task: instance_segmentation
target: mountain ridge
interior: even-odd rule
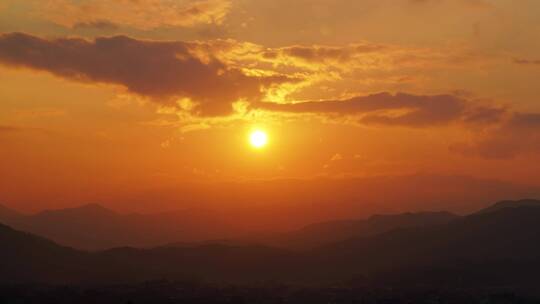
[[[506,208],[493,212],[471,215],[438,225],[402,228],[371,236],[353,238],[303,252],[297,252],[257,245],[219,245],[213,244],[191,247],[160,247],[147,249],[125,247],[91,253],[60,246],[50,241],[0,225],[0,245],[7,250],[0,251],[0,262],[5,280],[59,282],[107,282],[111,283],[134,282],[161,279],[181,279],[197,277],[210,281],[243,283],[271,281],[304,283],[309,284],[348,282],[363,284],[430,284],[445,286],[465,283],[486,286],[504,286],[510,284],[540,283],[537,274],[540,269],[540,214],[540,207],[521,206],[516,208]],[[504,268],[504,277],[499,273]],[[475,280],[480,276],[485,280]]]
[[[437,212],[410,212],[394,214],[381,214],[373,215],[365,219],[337,220],[311,224],[306,226],[301,229],[287,233],[274,236],[266,240],[265,244],[300,250],[312,249],[327,244],[354,237],[375,235],[395,229],[419,226],[425,226],[443,224],[461,217],[449,212],[441,211]]]
[[[486,208],[484,208],[475,213],[476,214],[486,213],[500,210],[501,209],[509,208],[513,208],[525,206],[536,207],[540,207],[540,200],[528,198],[529,199],[511,200],[505,200],[497,202],[494,204]]]

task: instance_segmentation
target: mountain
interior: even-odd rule
[[[507,208],[514,208],[527,206],[534,207],[540,207],[540,200],[530,199],[523,199],[521,200],[507,200],[498,202],[491,206],[483,209],[477,212],[479,214],[492,212]]]
[[[314,284],[346,284],[387,287],[398,286],[427,287],[431,286],[448,287],[534,287],[540,284],[537,274],[540,269],[540,208],[531,205],[512,208],[505,208],[489,213],[475,214],[437,225],[419,226],[398,229],[366,237],[355,237],[308,251],[294,252],[282,249],[251,245],[208,245],[184,247],[162,247],[147,249],[125,247],[90,253],[63,247],[41,238],[17,231],[5,226],[0,226],[0,264],[3,282],[24,281],[77,283],[88,282],[107,284],[126,282],[137,282],[160,279],[183,280],[201,279],[206,281],[251,284],[267,282]]]
[[[151,249],[141,249],[126,247],[91,253],[65,247],[43,238],[27,233],[18,231],[0,223],[0,266],[1,272],[0,283],[7,283],[88,284],[110,284],[124,282],[140,282],[165,278],[176,279],[186,279],[201,278],[213,281],[244,282],[253,282],[258,279],[269,280],[280,275],[297,260],[292,254],[283,250],[259,246],[204,245],[193,247],[162,247]]]
[[[461,217],[451,213],[445,212],[420,212],[418,213],[408,213],[388,215],[374,215],[364,220],[341,220],[331,221],[309,225],[299,230],[269,237],[261,241],[268,245],[300,250],[311,249],[327,244],[337,242],[356,237],[367,237],[398,229],[446,224]]]
[[[369,238],[355,238],[327,246],[316,253],[323,261],[334,261],[330,273],[324,275],[342,277],[344,273],[360,278],[375,273],[379,276],[388,276],[398,281],[402,280],[416,282],[421,281],[426,284],[433,282],[434,276],[446,284],[468,281],[472,284],[507,284],[511,282],[531,282],[540,283],[534,273],[540,270],[540,208],[535,206],[523,206],[512,208],[504,208],[493,212],[471,215],[443,225],[396,230]]]
[[[79,207],[54,210],[48,210],[32,215],[22,215],[0,210],[0,221],[5,223],[17,229],[33,233],[50,239],[60,244],[84,250],[101,250],[120,246],[151,247],[173,242],[183,241],[188,242],[209,239],[217,239],[233,237],[242,233],[242,228],[231,222],[226,222],[210,211],[194,209],[190,210],[151,214],[120,214],[97,204],[90,204]]]
[[[371,229],[357,226],[356,221],[331,224],[329,228],[315,228],[308,228],[303,232],[288,232],[301,229],[307,225],[338,219],[363,219],[373,214],[393,214],[421,210],[449,210],[462,214],[477,210],[501,197],[535,197],[540,195],[540,190],[536,187],[516,185],[494,180],[486,180],[463,176],[418,175],[339,178],[285,179],[214,183],[182,183],[173,187],[156,189],[149,192],[134,193],[125,198],[111,198],[108,204],[141,210],[173,210],[179,206],[186,209],[180,211],[138,214],[124,214],[112,211],[95,204],[75,208],[45,211],[38,214],[17,216],[0,211],[0,221],[17,229],[41,235],[61,244],[85,250],[101,250],[120,246],[149,247],[178,242],[196,242],[219,239],[236,239],[265,232],[267,236],[279,232],[287,232],[276,239],[273,235],[265,244],[283,246],[290,248],[312,248],[329,242],[342,240],[348,237],[365,236],[387,230],[378,228],[369,233],[357,232]],[[44,198],[42,204],[47,205],[53,198]]]
[[[15,211],[4,206],[0,205],[0,219],[1,219],[6,222],[14,222],[19,220],[23,217],[25,217],[23,215]]]
[[[34,281],[43,282],[41,281],[56,282],[65,281],[69,278],[82,275],[78,267],[85,254],[69,248],[60,246],[49,240],[26,233],[14,230],[7,226],[0,224],[0,259],[0,267],[1,271],[0,282],[7,282],[12,283]]]

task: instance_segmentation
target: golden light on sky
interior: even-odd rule
[[[88,189],[101,189],[106,197],[136,189],[170,187],[191,181],[222,182],[295,178],[299,179],[412,175],[419,173],[499,179],[517,183],[540,184],[540,157],[540,109],[538,83],[540,73],[540,1],[490,0],[308,0],[142,0],[138,1],[74,0],[37,1],[0,0],[0,192],[0,201],[42,204],[64,200],[66,204],[90,198]]]
[[[249,136],[249,140],[250,144],[253,148],[260,149],[266,146],[268,142],[268,136],[266,132],[261,130],[255,130],[251,132]]]
[[[2,265],[2,233],[14,234],[4,224],[40,230],[55,238],[65,231],[64,239],[95,251],[90,243],[99,242],[102,249],[134,247],[139,257],[150,256],[149,279],[172,279],[194,276],[204,282],[224,282],[227,277],[246,284],[254,273],[272,279],[287,278],[259,261],[270,258],[285,268],[294,265],[286,282],[299,278],[301,266],[342,257],[358,257],[360,264],[338,282],[377,284],[378,278],[410,277],[412,267],[402,274],[371,273],[372,266],[388,269],[385,260],[368,261],[380,251],[366,245],[381,243],[371,235],[372,222],[381,221],[407,225],[441,222],[445,236],[454,223],[464,221],[449,213],[472,214],[484,224],[489,212],[498,218],[499,206],[485,212],[477,211],[498,201],[540,197],[540,0],[0,0],[0,269]],[[132,249],[119,251],[131,256],[116,269],[129,272],[91,271],[89,281],[109,277],[116,281],[148,279],[133,272]],[[318,275],[309,268],[298,286],[333,279],[347,265],[337,260],[335,265],[324,265]],[[157,273],[154,254],[142,252],[152,247],[179,262],[178,269]],[[70,269],[56,269],[57,262],[39,268],[51,274],[50,286],[72,276]],[[93,265],[99,253],[72,253]],[[203,265],[184,269],[191,262],[183,256],[192,256]],[[363,252],[339,252],[346,243]],[[211,273],[211,278],[190,273],[190,269]],[[387,243],[392,250],[408,237]],[[330,241],[338,247],[324,245],[315,239]],[[461,269],[444,262],[441,269]],[[38,265],[36,260],[16,265]],[[440,261],[451,262],[443,252]],[[476,246],[470,252],[478,256]]]

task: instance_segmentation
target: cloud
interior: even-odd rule
[[[514,129],[522,129],[526,130],[531,129],[536,129],[534,130],[540,129],[540,113],[516,113],[512,118],[510,121],[509,126],[510,127]]]
[[[62,109],[52,108],[30,108],[32,109],[16,110],[13,112],[15,117],[24,119],[45,118],[54,118],[63,116],[67,115],[67,114],[66,110]]]
[[[417,127],[439,125],[459,121],[467,123],[496,123],[506,110],[485,106],[481,107],[475,106],[470,101],[454,95],[418,95],[402,93],[392,94],[385,92],[382,93],[364,96],[359,96],[343,100],[308,101],[288,104],[266,103],[257,103],[252,106],[255,108],[270,111],[301,114],[305,113],[348,116],[358,116],[358,122],[365,124]]]
[[[486,59],[468,50],[457,47],[443,50],[424,47],[408,47],[396,45],[382,44],[367,42],[339,46],[311,45],[296,45],[277,48],[257,48],[252,45],[251,55],[258,54],[259,62],[269,62],[276,66],[289,66],[313,70],[332,70],[351,71],[355,70],[364,71],[371,71],[391,70],[407,68],[455,68],[486,63]]]
[[[448,3],[452,3],[454,2],[460,5],[462,5],[468,8],[479,9],[484,9],[493,8],[493,4],[489,3],[488,1],[482,0],[449,0],[451,1],[445,0],[409,0],[410,3],[419,4],[430,4],[441,3],[445,2]]]
[[[264,87],[270,87],[277,84],[296,81],[289,77],[278,75],[247,75],[240,69],[231,67],[207,53],[203,58],[191,52],[189,44],[179,41],[154,41],[138,40],[123,36],[96,39],[92,41],[75,38],[65,38],[49,40],[21,33],[0,35],[0,62],[6,65],[30,68],[49,72],[57,76],[73,80],[121,85],[134,93],[150,97],[155,101],[166,103],[174,102],[179,97],[188,97],[198,104],[197,111],[204,115],[223,115],[232,111],[231,104],[239,99],[252,100],[260,98]]]
[[[339,153],[334,154],[331,158],[330,161],[338,161],[343,159],[343,156]]]
[[[45,39],[21,33],[0,35],[0,63],[46,71],[67,79],[122,85],[132,92],[169,106],[175,106],[178,100],[190,99],[189,109],[180,107],[196,115],[217,116],[230,114],[233,110],[232,104],[240,100],[245,101],[251,110],[299,114],[311,113],[329,116],[353,116],[354,121],[361,124],[417,127],[441,125],[459,121],[470,124],[494,124],[504,116],[506,109],[476,105],[465,98],[457,95],[418,95],[403,93],[394,94],[384,93],[353,97],[348,99],[335,99],[331,96],[352,96],[351,92],[328,92],[326,99],[300,102],[286,102],[290,99],[302,99],[301,91],[308,86],[313,96],[324,91],[330,82],[349,81],[356,85],[359,77],[353,70],[371,71],[375,76],[387,81],[394,78],[380,71],[405,68],[411,71],[439,65],[456,65],[465,58],[450,51],[444,52],[428,48],[419,49],[364,42],[338,47],[316,45],[267,48],[260,45],[232,40],[197,41],[193,42],[139,40],[123,36],[97,38],[92,41],[77,38]],[[362,79],[370,79],[370,74],[362,73]],[[319,89],[315,84],[326,82]]]
[[[20,130],[20,128],[11,126],[4,125],[0,125],[0,133],[4,133],[15,132]]]
[[[361,60],[365,63],[372,61],[375,57],[381,59],[383,54],[391,52],[391,47],[379,44],[365,43],[361,44],[353,44],[345,46],[335,46],[313,45],[310,46],[302,45],[289,46],[275,49],[265,49],[262,53],[262,58],[273,61],[277,64],[288,65],[296,65],[314,68],[324,66],[344,66]]]
[[[513,113],[509,119],[499,126],[479,134],[469,142],[457,143],[450,147],[451,150],[469,156],[476,156],[488,159],[511,159],[521,154],[532,153],[540,153],[540,113],[521,113]]]
[[[477,106],[468,110],[465,114],[463,119],[466,123],[479,125],[490,124],[494,124],[498,123],[503,120],[503,118],[507,115],[508,111],[506,108],[502,107]]]
[[[539,65],[540,67],[540,60],[521,59],[516,58],[518,59],[514,59],[514,61],[512,61],[516,64],[523,65]]]
[[[66,0],[37,1],[36,14],[59,25],[74,28],[82,24],[106,23],[132,27],[147,30],[162,27],[190,27],[199,24],[221,24],[227,15],[231,5],[229,0],[117,0],[113,1],[103,0],[88,0],[84,1]]]
[[[429,76],[442,70],[446,73],[460,69],[482,68],[492,60],[462,47],[447,47],[443,49],[362,42],[338,46],[318,45],[296,45],[280,47],[266,47],[262,45],[230,39],[190,42],[190,46],[194,51],[213,54],[216,58],[230,66],[257,74],[271,72],[303,79],[298,82],[280,86],[268,91],[263,100],[281,103],[317,98],[326,99],[348,96],[353,96],[359,92],[398,91],[418,90],[419,86],[428,87],[427,82],[436,81],[437,76]]]
[[[221,40],[201,41],[192,44],[194,48],[215,54],[222,60],[228,63],[259,68],[264,68],[271,66],[274,70],[288,73],[295,72],[309,73],[338,74],[340,79],[344,77],[356,77],[360,72],[364,78],[366,72],[372,72],[371,76],[377,76],[387,78],[388,74],[380,75],[386,72],[394,72],[398,69],[408,73],[408,77],[416,76],[420,73],[432,69],[455,69],[487,66],[493,59],[462,46],[447,47],[443,49],[424,47],[419,47],[374,43],[366,41],[336,46],[315,44],[311,45],[294,45],[279,47],[268,47],[254,43],[237,41],[232,39]]]
[[[98,20],[94,21],[80,22],[74,24],[73,27],[75,29],[92,30],[90,29],[105,30],[114,30],[118,29],[118,25],[113,23],[109,21],[103,20],[100,21]]]

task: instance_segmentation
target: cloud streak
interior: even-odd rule
[[[16,127],[4,125],[0,125],[0,133],[6,133],[15,132],[20,130],[21,129]]]
[[[99,0],[76,1],[72,0],[53,0],[51,1],[39,1],[37,6],[36,13],[44,18],[62,26],[74,28],[82,24],[88,25],[102,23],[116,24],[146,30],[162,27],[190,27],[199,24],[221,24],[229,12],[230,6],[230,0],[198,0],[194,1],[178,0],[117,0],[113,1]]]
[[[536,60],[524,59],[518,58],[520,59],[514,59],[514,63],[516,64],[523,65],[536,65],[540,66],[540,60]]]
[[[458,121],[470,123],[494,123],[500,120],[505,113],[505,109],[483,106],[484,107],[474,106],[472,102],[457,96],[447,94],[439,95],[418,95],[402,93],[392,94],[385,92],[364,96],[359,96],[343,100],[310,101],[288,104],[266,103],[258,103],[253,105],[254,108],[269,111],[299,114],[304,113],[349,116],[358,116],[358,122],[363,124],[418,127],[440,125]]]

